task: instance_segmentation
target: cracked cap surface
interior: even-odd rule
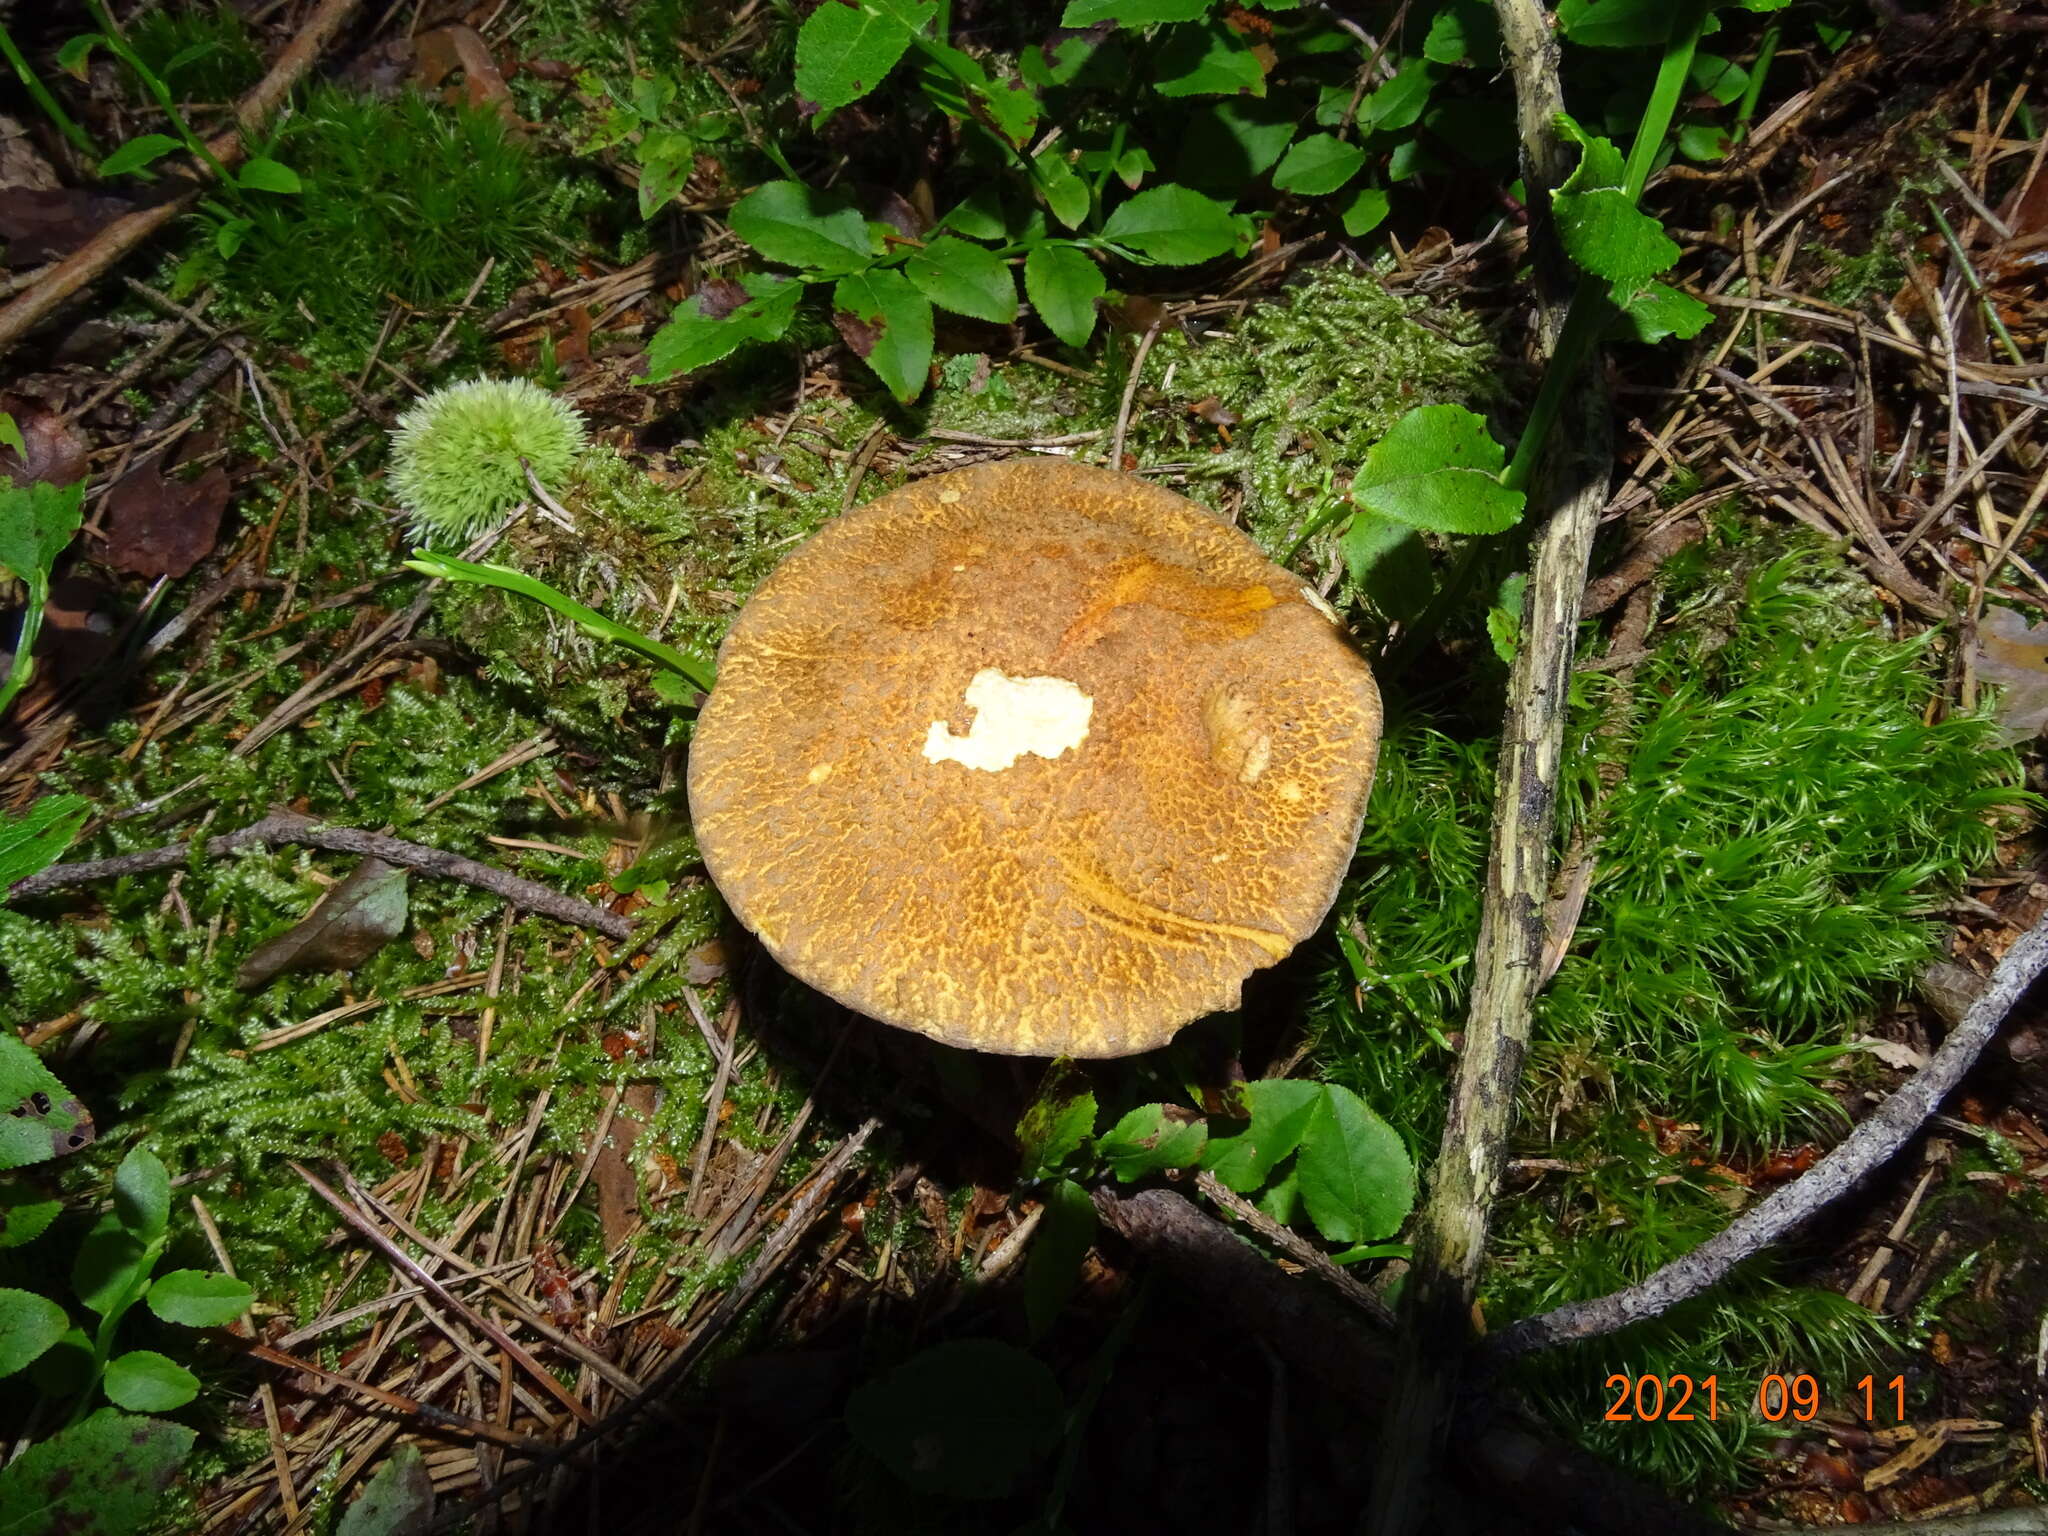
[[[1370,671],[1314,596],[1240,532],[1189,500],[1133,477],[1052,458],[1028,458],[929,476],[836,518],[784,559],[739,614],[719,652],[717,683],[696,724],[687,772],[692,818],[708,871],[738,918],[791,974],[860,1013],[958,1046],[1012,1054],[1109,1057],[1151,1049],[1200,1015],[1237,1006],[1245,976],[1286,956],[1326,915],[1357,842],[1380,735],[1380,700]]]

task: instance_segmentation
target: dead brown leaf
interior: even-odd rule
[[[0,409],[13,414],[28,454],[25,461],[9,448],[0,448],[0,468],[15,485],[25,485],[40,481],[57,485],[74,483],[85,475],[87,443],[51,410],[24,404],[17,395],[0,396]]]
[[[214,548],[230,488],[225,471],[217,465],[190,482],[169,479],[152,460],[127,474],[109,492],[101,519],[102,561],[113,568],[137,575],[183,577]]]
[[[236,973],[236,987],[253,991],[285,971],[348,969],[361,964],[404,930],[408,910],[407,871],[374,858],[364,858],[347,878],[328,890],[300,923],[253,951]]]

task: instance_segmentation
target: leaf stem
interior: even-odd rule
[[[52,121],[64,136],[82,155],[96,162],[102,157],[98,146],[87,132],[67,114],[19,50],[5,24],[0,22],[0,54],[12,67],[31,97]]]

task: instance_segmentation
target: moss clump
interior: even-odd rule
[[[560,485],[571,469],[584,438],[582,419],[573,406],[526,380],[478,378],[437,389],[407,411],[392,434],[392,484],[413,516],[415,534],[433,542],[460,544],[476,536],[530,497],[528,471],[544,485]]]

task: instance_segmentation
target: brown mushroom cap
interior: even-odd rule
[[[1051,458],[1029,458],[930,476],[835,519],[778,565],[733,623],[691,745],[688,788],[697,837],[710,874],[737,916],[793,975],[861,1013],[963,1047],[1014,1054],[1108,1057],[1154,1048],[1195,1017],[1237,1005],[1243,980],[1311,935],[1332,903],[1358,838],[1380,733],[1380,702],[1370,671],[1315,596],[1240,533],[1191,501],[1132,477]]]

